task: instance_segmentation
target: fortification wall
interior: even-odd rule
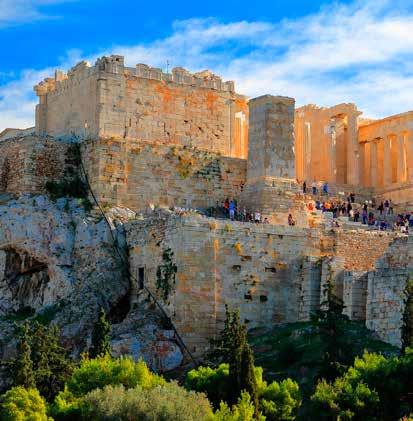
[[[399,238],[388,248],[384,254],[377,262],[375,271],[369,272],[368,277],[367,309],[366,316],[366,323],[367,327],[377,332],[380,338],[393,344],[400,345],[401,337],[400,329],[402,325],[402,317],[404,309],[404,301],[403,292],[407,280],[413,278],[413,237],[404,236]]]
[[[152,204],[156,206],[167,207],[176,206],[198,208],[207,208],[223,202],[227,198],[239,198],[246,176],[246,160],[225,157],[193,148],[172,146],[121,139],[104,140],[88,141],[83,144],[83,161],[89,175],[89,179],[95,193],[102,203],[126,206],[136,211],[146,209]]]
[[[380,314],[383,300],[368,298],[368,287],[371,283],[370,278],[374,276],[374,283],[385,289],[384,296],[400,310],[402,282],[400,277],[394,278],[393,284],[386,285],[386,276],[376,271],[374,263],[385,254],[390,243],[396,236],[390,233],[386,238],[361,230],[348,234],[341,231],[324,231],[306,228],[230,223],[207,218],[162,213],[147,219],[131,222],[126,228],[132,274],[157,294],[159,299],[164,301],[169,313],[185,341],[195,353],[202,353],[208,346],[208,341],[222,329],[225,316],[225,303],[231,308],[240,310],[241,318],[251,327],[304,320],[308,320],[324,300],[323,291],[328,278],[336,281],[336,292],[344,301],[350,319],[367,321],[376,329],[380,337],[398,345],[397,339],[391,332],[390,313],[385,311],[378,322],[372,323],[370,314]],[[171,290],[166,299],[157,282],[163,272],[165,250],[171,250],[171,264],[177,265],[176,280],[169,279]],[[405,274],[406,265],[412,264],[412,256],[393,266]],[[136,285],[135,300],[145,299],[147,294]],[[350,237],[356,237],[348,247],[359,244],[361,248],[344,248]]]
[[[248,149],[247,134],[248,107],[245,99],[229,91],[214,89],[186,84],[150,79],[128,73],[126,77],[125,93],[124,98],[125,121],[119,124],[119,131],[114,133],[105,126],[105,135],[115,134],[148,142],[161,141],[167,144],[193,146],[200,149],[218,153],[227,156],[246,158]],[[112,95],[109,87],[107,95]]]
[[[55,78],[48,78],[34,88],[41,100],[37,108],[36,126],[37,132],[59,137],[77,136],[83,139],[92,138],[116,138],[190,146],[232,157],[246,158],[248,147],[248,108],[246,98],[235,93],[233,82],[224,82],[217,76],[208,71],[192,74],[181,68],[172,69],[172,74],[164,73],[159,69],[140,64],[133,68],[124,67],[124,57],[118,56],[100,58],[93,67],[83,61],[66,73],[56,72]]]
[[[45,185],[47,181],[59,179],[63,176],[67,163],[66,156],[68,145],[62,142],[57,142],[49,138],[40,138],[36,136],[28,136],[26,137],[10,139],[0,142],[0,193],[9,193],[13,194],[30,193],[40,194],[45,192]]]
[[[47,78],[34,88],[39,98],[39,103],[36,107],[36,132],[42,135],[46,134],[58,138],[71,138],[74,136],[82,138],[99,135],[99,109],[100,97],[98,80],[99,78],[99,73],[97,68],[91,67],[85,62],[81,62],[68,72],[67,76],[64,72],[57,71],[54,78]]]
[[[172,262],[177,265],[176,281],[170,280],[172,289],[166,300],[168,310],[185,341],[194,353],[202,353],[208,346],[208,340],[216,335],[222,327],[225,316],[225,303],[232,309],[240,309],[241,317],[251,327],[276,323],[293,322],[306,317],[314,299],[312,293],[319,294],[319,287],[311,288],[311,269],[318,271],[317,263],[308,261],[306,256],[318,255],[318,242],[315,231],[286,227],[231,223],[193,216],[189,217],[162,216],[154,219],[131,222],[127,227],[127,239],[130,250],[131,272],[139,279],[139,269],[144,269],[144,283],[162,299],[162,290],[157,290],[158,267],[164,264],[162,257],[164,250],[171,249],[173,253]],[[305,297],[301,297],[301,286],[306,282]],[[143,292],[141,299],[147,297]],[[140,292],[137,285],[137,297]]]

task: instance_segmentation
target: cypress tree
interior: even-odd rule
[[[95,358],[99,356],[107,355],[111,355],[110,340],[110,336],[111,328],[109,323],[107,319],[105,311],[101,307],[98,319],[93,327],[92,334],[92,342],[91,347],[89,351],[89,355],[91,358]]]
[[[259,404],[258,399],[257,384],[254,369],[254,359],[253,354],[251,348],[247,342],[245,341],[242,353],[241,363],[240,378],[240,386],[241,390],[247,391],[250,395],[255,408],[255,418],[258,419],[259,417]]]
[[[404,310],[403,314],[401,334],[402,338],[402,352],[404,353],[408,347],[413,347],[413,282],[408,278],[404,291]]]
[[[342,300],[334,294],[334,283],[329,279],[326,284],[324,294],[326,298],[321,304],[321,308],[316,314],[312,321],[317,323],[318,330],[324,349],[319,376],[328,380],[332,380],[338,376],[352,361],[353,356],[351,344],[348,341],[345,332],[347,327],[348,317],[343,314],[344,304]]]
[[[66,351],[60,344],[60,332],[57,326],[51,326],[47,327],[37,322],[32,326],[32,358],[35,370],[35,375],[36,385],[39,391],[48,401],[52,400],[57,393],[63,388],[65,382],[72,372],[73,364],[69,358]]]
[[[231,312],[226,305],[226,318],[224,328],[218,339],[212,342],[214,349],[211,355],[216,361],[229,363],[230,389],[228,395],[230,404],[235,404],[243,391],[248,392],[255,407],[255,414],[258,419],[258,398],[257,387],[254,369],[254,359],[252,351],[247,340],[247,330],[245,324],[241,324],[239,312]]]
[[[29,326],[27,322],[25,322],[21,330],[19,343],[18,346],[18,354],[17,358],[13,361],[12,366],[14,381],[14,386],[22,386],[26,388],[32,388],[36,387],[33,366],[33,362],[31,357],[30,332]]]

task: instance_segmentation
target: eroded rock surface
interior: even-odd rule
[[[87,349],[90,343],[90,333],[101,306],[106,310],[113,325],[112,343],[115,355],[130,354],[136,359],[144,357],[154,369],[169,369],[178,366],[183,358],[178,346],[164,334],[156,314],[146,309],[130,311],[130,283],[125,266],[113,246],[114,237],[121,251],[124,246],[123,222],[129,218],[134,217],[134,213],[124,209],[114,209],[108,212],[111,229],[104,219],[86,214],[80,202],[74,199],[60,199],[54,202],[43,196],[32,197],[27,195],[15,200],[10,200],[0,205],[0,359],[10,359],[15,354],[16,342],[13,332],[13,325],[16,320],[41,316],[45,322],[57,324],[61,327],[64,343],[75,357]]]

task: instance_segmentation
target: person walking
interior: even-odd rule
[[[307,187],[306,182],[305,180],[303,183],[303,187],[302,185],[303,189],[303,193],[306,194]]]

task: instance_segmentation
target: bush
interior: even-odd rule
[[[114,386],[107,386],[102,390],[96,390],[90,393],[85,397],[82,412],[83,419],[102,420],[151,421],[197,421],[212,420],[213,415],[211,407],[208,401],[204,395],[193,392],[189,392],[179,386],[175,383],[166,383],[150,389],[144,389],[139,386],[135,388],[127,390],[122,385]]]
[[[121,357],[116,359],[106,355],[93,359],[85,358],[79,367],[75,369],[66,384],[66,392],[70,392],[74,397],[80,397],[97,388],[103,389],[106,385],[122,385],[126,388],[133,388],[139,385],[144,389],[148,389],[157,385],[161,385],[165,384],[165,380],[161,377],[151,373],[143,359],[136,362],[131,357]]]
[[[278,420],[294,420],[301,405],[301,397],[299,387],[297,383],[291,379],[287,379],[279,383],[275,382],[268,384],[262,379],[263,371],[261,367],[254,367],[254,371],[258,394],[259,402],[259,408],[266,417],[267,421]],[[229,365],[224,363],[215,368],[201,366],[188,372],[184,384],[186,388],[200,392],[204,392],[212,403],[215,408],[219,408],[218,414],[232,413],[228,406],[222,406],[222,402],[230,402],[230,395],[229,390],[230,386],[229,369]],[[244,396],[243,403],[247,397]]]
[[[45,400],[40,395],[37,389],[32,388],[28,389],[18,386],[9,390],[2,396],[1,401],[0,419],[3,421],[23,421],[27,420],[34,421],[47,421],[52,419],[47,417],[47,408]]]
[[[301,397],[299,387],[297,383],[289,378],[279,383],[275,381],[264,387],[260,393],[260,409],[265,416],[267,421],[288,420],[295,420],[299,409],[301,405]]]
[[[413,411],[413,381],[413,351],[408,349],[402,357],[393,357],[387,358],[381,355],[365,353],[363,358],[356,358],[354,364],[343,376],[338,378],[332,383],[328,383],[324,380],[319,383],[312,398],[314,413],[321,419],[342,419],[367,420],[371,419],[390,420],[400,419]]]
[[[185,379],[184,386],[187,389],[205,393],[216,409],[218,408],[221,401],[227,402],[229,398],[229,365],[223,363],[216,368],[201,366],[188,372]]]
[[[221,402],[219,410],[215,414],[214,421],[265,421],[265,417],[259,415],[258,419],[254,416],[255,412],[255,407],[251,399],[250,395],[246,392],[242,392],[240,397],[236,405],[233,405],[232,410],[231,410],[226,403]]]

